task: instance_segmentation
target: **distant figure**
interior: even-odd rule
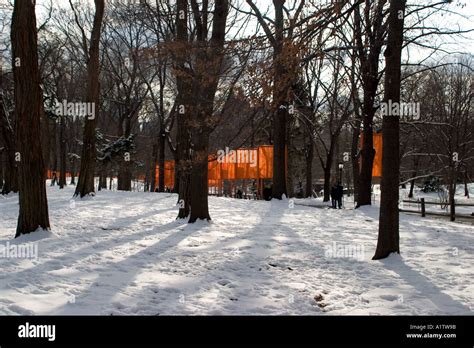
[[[235,196],[235,198],[242,199],[243,197],[243,193],[241,189],[239,188],[236,193]]]
[[[55,170],[52,174],[52,178],[50,186],[55,186],[57,182],[57,175]]]
[[[335,209],[336,209],[337,195],[337,186],[334,182],[333,184],[330,191],[331,200],[332,204],[332,208]]]
[[[266,201],[270,201],[272,198],[272,187],[265,187],[263,190],[263,196]]]
[[[257,190],[255,180],[254,180],[251,185],[250,187],[250,191],[252,195],[252,197],[255,201],[257,198]]]
[[[343,191],[343,187],[339,182],[336,187],[336,198],[339,210],[340,209],[342,209],[342,205]]]

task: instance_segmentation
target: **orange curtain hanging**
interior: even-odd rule
[[[219,162],[216,155],[209,155],[208,160],[208,186],[217,188],[222,187],[222,180],[267,179],[273,178],[273,146],[269,146],[260,146],[257,148],[247,148],[237,149],[234,153],[226,155],[221,163]],[[165,187],[174,188],[174,177],[175,161],[165,161]],[[156,184],[159,180],[159,167],[157,164],[156,169]]]
[[[382,175],[382,147],[383,141],[382,132],[377,132],[379,133],[373,133],[373,147],[375,151],[375,154],[373,164],[372,173],[372,177],[381,177]],[[363,140],[363,134],[361,134],[360,141],[360,148],[362,148]]]

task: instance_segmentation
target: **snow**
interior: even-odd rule
[[[349,201],[343,210],[326,209],[319,200],[255,201],[210,197],[211,223],[201,222],[190,225],[183,221],[175,221],[177,196],[169,193],[120,192],[100,191],[94,198],[71,200],[74,188],[69,186],[64,190],[47,186],[50,209],[51,231],[36,232],[13,242],[23,244],[37,243],[38,258],[0,258],[0,314],[14,315],[87,314],[120,315],[212,314],[293,315],[407,315],[474,314],[474,225],[412,215],[401,215],[401,253],[380,261],[371,261],[376,246],[378,223],[378,208],[374,206],[353,210]],[[0,245],[10,244],[15,233],[19,201],[15,194],[0,200]]]

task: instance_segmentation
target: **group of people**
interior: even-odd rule
[[[343,186],[339,183],[335,184],[337,183],[334,182],[331,188],[330,194],[332,202],[332,208],[336,209],[337,208],[342,209],[343,188]]]

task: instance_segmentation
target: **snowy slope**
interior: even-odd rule
[[[37,243],[39,257],[35,259],[0,258],[0,314],[136,314],[153,315],[176,314],[295,314],[323,315],[338,314],[474,314],[474,226],[415,216],[401,215],[401,256],[393,256],[383,261],[371,261],[376,246],[378,209],[370,206],[359,210],[335,210],[295,205],[289,201],[275,202],[237,200],[228,198],[210,198],[212,223],[201,222],[191,225],[176,220],[176,195],[136,192],[131,193],[102,191],[94,199],[72,200],[73,187],[62,191],[48,186],[52,235],[44,234],[39,241],[31,241],[27,238],[13,242],[18,208],[17,195],[0,198],[0,245]]]

